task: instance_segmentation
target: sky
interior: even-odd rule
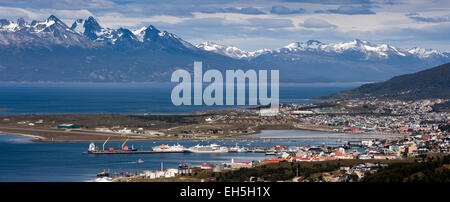
[[[264,48],[275,49],[296,41],[318,40],[325,43],[344,42],[356,39],[366,40],[373,43],[387,43],[402,48],[422,47],[436,49],[442,51],[450,51],[450,0],[444,0],[382,0],[378,1],[364,0],[248,0],[244,1],[236,0],[33,0],[0,0],[0,19],[6,19],[15,20],[21,17],[28,20],[43,20],[52,14],[58,17],[70,26],[76,19],[94,16],[103,27],[136,29],[144,26],[153,25],[159,29],[173,33],[195,45],[205,41],[210,41],[226,45],[233,45],[245,50],[252,51]]]

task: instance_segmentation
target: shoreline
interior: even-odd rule
[[[213,138],[204,139],[200,138],[192,139],[165,138],[134,138],[129,141],[166,141],[185,140],[198,141],[221,140],[253,140],[276,139],[329,139],[382,139],[395,139],[404,137],[406,135],[401,135],[397,134],[392,138],[393,134],[388,134],[372,133],[366,135],[388,135],[391,137],[365,137],[361,136],[355,137],[350,137],[328,136],[303,136],[293,137],[289,136],[269,137],[245,137],[249,135],[259,134],[263,131],[269,131],[267,130],[261,130],[257,133],[237,136],[238,137]],[[85,142],[89,142],[104,141],[102,140],[90,140],[86,139],[72,140],[65,140],[51,141],[44,137],[36,135],[24,134],[26,133],[7,132],[0,130],[0,135],[13,135],[29,137],[34,138],[29,140],[31,142],[44,142],[48,143],[51,142],[55,143]],[[319,132],[323,132],[330,133],[329,131],[325,131],[304,129],[279,129],[285,131],[294,131],[298,130],[300,131]],[[119,142],[124,141],[125,137],[120,140],[108,140],[111,142]],[[340,134],[346,134],[351,135],[355,133],[339,133]],[[359,133],[357,134],[364,135],[363,133]]]
[[[6,132],[8,133],[1,131],[0,130],[0,135],[13,135],[20,136],[29,137],[33,138],[28,141],[33,142],[37,142],[41,140],[45,140],[46,138],[40,136],[34,135],[24,134],[20,133],[16,133]],[[46,141],[41,141],[44,142]]]
[[[410,134],[404,134],[381,131],[344,131],[345,128],[339,127],[331,127],[320,125],[315,125],[296,123],[290,123],[274,125],[259,125],[249,122],[242,125],[236,125],[229,123],[209,123],[205,121],[206,117],[210,116],[215,113],[222,114],[228,111],[219,110],[217,111],[209,111],[202,114],[195,114],[198,112],[192,112],[192,115],[150,115],[128,114],[76,114],[24,115],[0,116],[5,124],[0,127],[0,133],[26,136],[34,138],[31,142],[80,142],[105,141],[109,136],[111,141],[125,141],[126,138],[132,141],[187,140],[215,140],[238,139],[393,139],[402,138]],[[148,126],[151,130],[162,133],[162,135],[143,134],[112,131],[101,131],[93,129],[105,127],[107,128],[120,126],[123,128],[137,128],[143,126]],[[303,134],[270,134],[270,137],[252,137],[252,135],[259,134],[268,130],[286,130],[293,131],[295,130],[307,132]],[[72,123],[74,122],[85,127],[74,129],[60,129],[56,127],[57,123]],[[221,134],[213,133],[207,130],[223,130]],[[33,123],[41,121],[38,125],[25,125],[22,123]],[[236,133],[223,133],[223,131],[239,131]],[[313,133],[316,132],[326,134],[306,134],[309,132]],[[149,126],[149,121],[154,124]]]

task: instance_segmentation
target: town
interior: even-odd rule
[[[328,100],[302,104],[281,104],[278,113],[273,114],[271,109],[264,106],[199,112],[181,118],[185,123],[172,123],[166,120],[169,115],[141,115],[127,116],[135,119],[123,121],[123,115],[110,116],[102,118],[103,122],[88,120],[83,122],[75,116],[68,119],[74,122],[60,122],[54,114],[49,121],[47,115],[2,116],[2,131],[9,132],[8,129],[26,133],[31,129],[55,132],[53,136],[41,139],[51,141],[61,137],[56,134],[65,133],[70,134],[72,139],[83,133],[89,134],[89,140],[102,140],[109,136],[121,140],[128,138],[138,140],[178,140],[249,139],[259,139],[248,135],[258,133],[264,130],[292,130],[296,129],[351,134],[362,134],[358,139],[342,141],[342,146],[335,147],[326,145],[314,146],[296,146],[276,145],[266,148],[240,148],[244,152],[265,152],[269,156],[263,160],[245,161],[236,161],[232,159],[228,162],[195,165],[183,164],[176,168],[162,169],[157,171],[143,170],[132,173],[120,173],[106,172],[97,180],[120,181],[175,180],[214,181],[218,173],[227,173],[242,169],[258,169],[265,166],[287,163],[343,162],[348,161],[353,163],[337,166],[315,178],[295,175],[283,180],[298,181],[356,181],[377,170],[388,166],[390,162],[403,161],[411,161],[428,156],[448,154],[450,139],[449,133],[450,115],[449,111],[435,108],[435,105],[448,101],[439,99],[430,100],[410,101],[367,99],[356,99],[352,100]],[[248,181],[262,181],[281,180],[257,176],[251,176],[239,180]],[[378,134],[383,136],[376,138],[363,135]],[[272,139],[281,138],[303,138],[301,137],[271,137]],[[93,117],[102,115],[89,115]]]
[[[240,110],[233,115],[219,115],[208,117],[208,121],[215,121],[225,123],[245,122],[256,126],[278,124],[291,124],[296,127],[313,126],[320,126],[311,129],[329,130],[337,132],[354,133],[374,133],[397,134],[402,135],[392,139],[374,139],[347,141],[345,145],[340,147],[320,146],[286,146],[280,145],[269,148],[263,148],[264,152],[277,154],[279,156],[256,161],[242,162],[232,160],[229,162],[197,165],[193,167],[184,167],[155,172],[147,171],[135,177],[146,179],[169,178],[206,170],[212,173],[227,172],[227,170],[237,170],[243,168],[251,168],[260,167],[264,165],[285,162],[325,162],[345,160],[356,160],[354,164],[339,167],[332,171],[323,173],[317,178],[302,179],[302,177],[297,177],[288,180],[297,181],[328,181],[332,182],[345,181],[357,181],[366,175],[388,166],[388,160],[409,160],[436,154],[448,154],[450,141],[449,132],[449,112],[433,111],[433,104],[444,102],[440,100],[429,100],[413,102],[394,101],[360,100],[356,101],[352,100],[346,102],[338,101],[332,104],[328,103],[323,107],[317,107],[323,104],[296,104],[282,105],[279,116],[275,117],[269,116],[261,116],[257,119],[251,113],[252,109]],[[259,180],[258,176],[253,176],[245,181]],[[244,113],[246,117],[236,120],[240,113]],[[259,178],[262,182],[267,180]],[[254,113],[258,110],[253,109]]]

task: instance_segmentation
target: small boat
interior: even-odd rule
[[[109,177],[110,176],[110,172],[108,171],[104,171],[99,173],[98,172],[97,177]]]
[[[179,169],[182,170],[189,169],[190,166],[188,166],[190,165],[185,162],[183,162],[179,164]]]
[[[267,155],[277,155],[277,153],[273,151],[268,151],[264,154]]]
[[[135,162],[139,164],[145,162],[141,159],[139,159]]]
[[[248,149],[244,147],[239,147],[237,144],[237,142],[235,147],[231,147],[229,148],[229,152],[247,152]]]

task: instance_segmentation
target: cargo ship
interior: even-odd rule
[[[185,151],[193,153],[227,153],[229,148],[215,144],[211,144],[206,146],[200,145],[198,143],[198,145],[191,147],[185,150]]]
[[[103,144],[101,149],[92,142],[90,144],[87,152],[83,152],[83,154],[137,154],[158,153],[180,153],[185,151],[184,147],[183,146],[178,144],[173,146],[163,145],[155,147],[153,147],[153,150],[137,150],[133,145],[129,147],[125,145],[128,140],[127,138],[125,141],[118,150],[112,147],[108,147],[105,151],[105,146],[108,141],[111,137],[108,137]]]
[[[108,141],[109,141],[110,137],[108,137],[103,144],[101,149],[92,142],[90,144],[87,152],[83,152],[83,154],[130,154],[137,153],[135,154],[142,153],[153,153],[153,151],[148,151],[138,150],[132,145],[131,147],[124,145],[127,143],[128,139],[125,140],[121,146],[121,148],[120,149],[116,149],[112,147],[108,147],[105,151],[105,146]]]

